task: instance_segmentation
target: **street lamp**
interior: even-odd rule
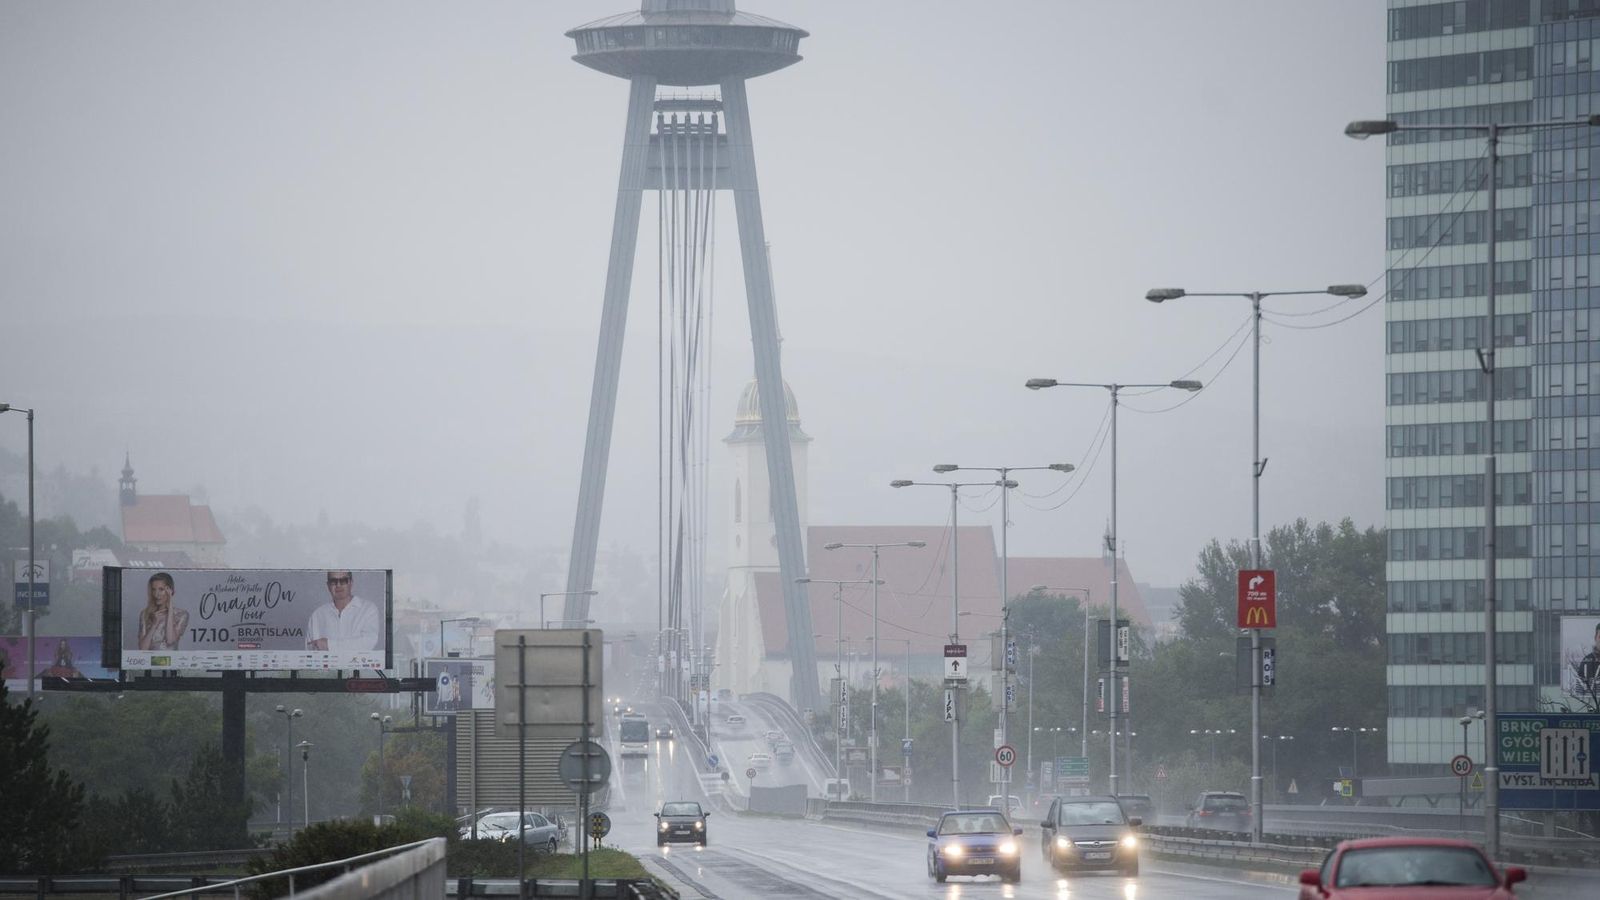
[[[824,549],[828,551],[843,549],[870,549],[872,553],[872,639],[873,643],[872,670],[873,676],[870,708],[869,747],[871,759],[870,801],[877,802],[876,787],[880,770],[878,764],[878,708],[879,666],[877,645],[879,618],[879,586],[883,583],[879,578],[879,553],[882,548],[911,548],[920,549],[926,546],[926,542],[918,540],[890,543],[855,543],[831,542],[824,545]],[[909,644],[908,640],[908,670],[909,666]],[[909,691],[906,699],[909,706]]]
[[[844,778],[842,761],[842,746],[849,733],[848,709],[848,684],[842,664],[844,643],[842,622],[843,616],[842,587],[847,584],[856,585],[872,583],[876,591],[877,579],[867,580],[850,580],[816,579],[802,577],[794,579],[797,584],[823,583],[835,585],[835,597],[838,605],[835,672],[839,679],[839,698],[840,708],[836,725],[836,759],[835,778]],[[876,781],[875,771],[872,780]]]
[[[1468,743],[1468,728],[1474,720],[1482,722],[1485,718],[1485,710],[1469,710],[1467,714],[1460,717],[1458,721],[1462,729],[1463,735],[1462,755],[1470,758]],[[1458,804],[1460,829],[1465,834],[1465,813],[1467,802],[1467,780],[1464,776],[1459,779],[1459,800]]]
[[[303,798],[304,810],[303,820],[306,826],[310,827],[309,810],[309,782],[308,777],[309,751],[315,745],[308,741],[303,741],[296,747],[302,751]]]
[[[446,651],[445,641],[445,625],[448,623],[459,622],[468,623],[475,626],[481,621],[479,617],[473,616],[468,617],[440,619],[440,634],[441,638],[440,653],[441,657],[447,657],[451,655]],[[469,656],[473,649],[469,645]],[[543,612],[541,608],[541,618]]]
[[[1216,767],[1216,742],[1219,737],[1226,734],[1231,735],[1237,733],[1237,729],[1208,729],[1190,729],[1189,734],[1196,736],[1205,736],[1210,737],[1211,749],[1211,767],[1214,773]]]
[[[1437,125],[1405,124],[1392,120],[1361,120],[1349,122],[1343,133],[1358,140],[1405,131],[1441,131],[1482,133],[1486,138],[1488,160],[1486,217],[1485,344],[1477,350],[1483,382],[1485,416],[1483,488],[1485,516],[1483,525],[1484,567],[1484,670],[1486,735],[1497,733],[1497,615],[1496,611],[1497,569],[1497,492],[1495,430],[1495,383],[1497,267],[1496,263],[1499,142],[1502,133],[1600,124],[1600,115],[1590,115],[1585,120]],[[1488,752],[1484,760],[1485,788],[1485,847],[1491,859],[1498,858],[1500,847],[1497,753]]]
[[[377,789],[377,798],[378,824],[382,825],[382,820],[384,808],[383,802],[384,772],[384,736],[388,731],[393,717],[374,712],[369,716],[379,727],[379,762],[376,781]]]
[[[928,486],[949,489],[951,499],[951,564],[952,598],[951,619],[952,625],[951,644],[959,644],[959,567],[958,528],[959,488],[989,486],[992,482],[921,482],[903,479],[897,479],[890,482],[890,486],[897,489],[912,486]],[[960,778],[959,773],[960,745],[960,716],[957,712],[951,716],[951,745],[953,801],[955,808],[960,808]]]
[[[1164,383],[1135,384],[1062,382],[1048,378],[1032,378],[1024,385],[1031,390],[1058,387],[1078,387],[1103,389],[1109,391],[1111,402],[1110,439],[1111,449],[1111,503],[1110,532],[1106,539],[1107,549],[1111,555],[1110,595],[1110,627],[1113,638],[1110,659],[1108,712],[1111,731],[1116,732],[1118,691],[1117,676],[1119,662],[1115,637],[1118,627],[1117,494],[1117,415],[1120,391],[1125,388],[1171,388],[1193,392],[1201,390],[1203,386],[1199,380],[1180,379]],[[1112,796],[1118,794],[1117,758],[1114,738],[1110,743],[1109,764],[1110,774],[1109,785]]]
[[[1090,644],[1089,636],[1090,624],[1090,589],[1083,587],[1062,587],[1042,585],[1034,585],[1030,591],[1036,593],[1053,593],[1082,592],[1084,596],[1083,606],[1084,618],[1083,683],[1082,688],[1081,757],[1088,757],[1087,741],[1088,736],[1089,708]]]
[[[35,481],[34,448],[34,409],[17,407],[10,404],[0,403],[0,413],[15,411],[25,413],[27,426],[27,444],[29,545],[27,573],[26,624],[28,679],[28,697],[31,702],[36,699],[36,632],[35,579],[37,574],[35,532],[34,485]]]
[[[1005,657],[1002,662],[1002,689],[999,719],[1001,744],[1008,744],[1008,727],[1010,710],[1009,693],[1011,674],[1010,644],[1008,622],[1009,597],[1007,577],[1008,572],[1009,492],[1019,484],[1009,477],[1011,472],[1028,471],[1053,471],[1065,474],[1075,470],[1075,466],[1068,463],[1056,463],[1040,466],[964,466],[953,464],[940,464],[933,467],[934,473],[943,474],[959,471],[986,471],[996,473],[998,477],[994,484],[1001,488],[1001,560],[1000,577],[1002,620],[1001,647]],[[1031,777],[1031,759],[1028,771]]]
[[[1273,790],[1275,796],[1279,796],[1278,780],[1277,748],[1282,741],[1292,741],[1296,738],[1291,735],[1274,735],[1262,734],[1259,739],[1266,742],[1270,742],[1272,747],[1272,768]]]
[[[1271,296],[1329,295],[1349,299],[1364,297],[1368,289],[1363,284],[1335,284],[1320,290],[1229,292],[1189,292],[1182,288],[1157,288],[1147,292],[1146,299],[1155,303],[1186,297],[1238,297],[1250,300],[1252,307],[1253,380],[1252,397],[1252,535],[1249,547],[1251,569],[1263,568],[1260,514],[1260,485],[1266,462],[1260,454],[1260,413],[1261,381],[1260,375],[1262,299]],[[1262,840],[1264,826],[1260,748],[1259,741],[1262,691],[1260,629],[1251,627],[1251,698],[1252,772],[1251,776],[1252,840],[1258,843]]]
[[[574,596],[594,596],[598,594],[598,591],[592,589],[581,591],[547,592],[539,594],[541,617],[541,629],[547,628],[545,613],[545,600],[550,597],[555,596],[565,597]]]
[[[1358,778],[1358,750],[1357,741],[1359,736],[1363,734],[1375,734],[1382,730],[1376,727],[1360,727],[1332,726],[1331,732],[1345,732],[1350,734],[1352,741],[1352,779]]]
[[[303,710],[296,708],[291,711],[282,704],[278,704],[275,708],[275,713],[285,716],[287,726],[285,752],[285,775],[287,790],[287,797],[284,806],[288,813],[290,837],[292,837],[294,829],[292,806],[292,755],[293,751],[292,732],[293,720],[303,716]]]

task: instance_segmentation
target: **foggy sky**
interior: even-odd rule
[[[285,523],[331,519],[458,529],[468,497],[480,496],[486,533],[521,546],[566,546],[572,526],[626,104],[626,83],[575,65],[566,29],[637,4],[604,2],[51,2],[0,5],[0,301],[5,309],[0,401],[37,407],[39,467],[114,472],[129,451],[145,491],[203,489],[219,510],[258,506]],[[811,444],[810,509],[813,524],[944,522],[945,494],[888,489],[890,478],[931,478],[930,465],[1079,465],[1107,404],[1101,391],[1025,391],[1027,377],[1138,382],[1180,378],[1232,335],[1249,312],[1246,300],[1142,301],[1154,285],[1204,290],[1301,289],[1377,279],[1383,269],[1382,144],[1344,139],[1346,121],[1383,115],[1384,6],[1377,2],[813,2],[754,0],[740,7],[807,28],[802,64],[751,82],[754,136],[789,379]],[[1345,324],[1311,331],[1269,327],[1263,353],[1264,520],[1268,526],[1296,517],[1382,522],[1383,312],[1376,306]],[[1185,579],[1204,540],[1249,535],[1250,361],[1247,347],[1213,387],[1173,413],[1120,416],[1120,532],[1136,578],[1165,585]],[[650,551],[655,541],[655,250],[653,199],[646,197],[601,543]],[[1015,555],[1095,555],[1110,509],[1109,449],[1069,503],[1047,512],[1071,491],[1013,503]],[[725,434],[752,367],[731,202],[723,196],[718,247],[713,437]],[[0,418],[0,447],[23,449],[22,422]],[[1020,476],[1029,495],[1056,488],[1057,475]],[[1313,310],[1332,303],[1286,297],[1269,308]],[[717,478],[711,508],[725,509],[728,487]],[[1129,398],[1147,410],[1182,397]],[[714,569],[726,530],[713,518]],[[729,456],[718,442],[711,461],[725,475]],[[962,520],[998,522],[998,506]],[[1225,353],[1191,376],[1214,377]]]

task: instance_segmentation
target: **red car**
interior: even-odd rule
[[[1300,874],[1300,900],[1465,900],[1507,900],[1515,897],[1512,885],[1527,879],[1526,869],[1508,865],[1501,875],[1476,845],[1463,840],[1420,838],[1372,838],[1342,842],[1330,853],[1320,869],[1306,869]]]

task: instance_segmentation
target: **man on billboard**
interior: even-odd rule
[[[327,573],[327,585],[330,595],[329,603],[317,608],[311,615],[307,629],[307,649],[337,652],[370,651],[378,647],[383,631],[383,615],[379,606],[353,594],[353,573],[348,570],[332,570]]]
[[[1594,633],[1592,649],[1581,659],[1577,666],[1578,687],[1581,692],[1591,697],[1595,696],[1600,690],[1600,623],[1597,623]]]

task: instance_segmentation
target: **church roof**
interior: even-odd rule
[[[208,505],[193,505],[187,495],[138,495],[133,502],[121,506],[123,542],[131,544],[168,543],[221,544],[226,543]]]
[[[762,419],[758,382],[752,377],[742,393],[736,410],[734,431],[723,440],[730,443],[760,439]],[[784,390],[786,415],[791,441],[811,441],[810,437],[801,430],[797,401],[791,387],[785,381]]]

